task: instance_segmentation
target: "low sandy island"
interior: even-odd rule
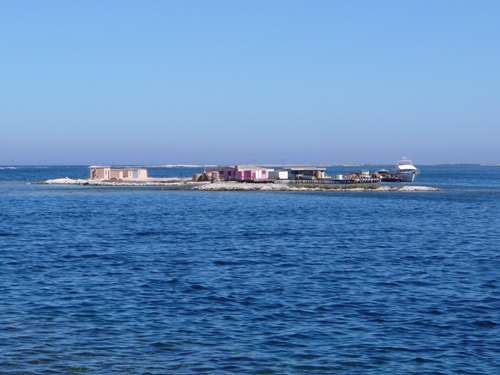
[[[300,184],[274,183],[257,183],[223,182],[214,183],[206,182],[194,182],[189,178],[150,178],[142,180],[107,180],[85,179],[73,179],[67,178],[53,179],[42,182],[42,184],[105,186],[142,186],[163,187],[171,189],[183,190],[214,191],[351,191],[392,191],[411,192],[438,191],[439,189],[432,187],[412,185],[401,185],[393,184],[389,185],[371,184],[312,184],[304,183]]]

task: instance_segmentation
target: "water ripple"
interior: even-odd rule
[[[3,293],[0,308],[0,374],[66,373],[215,374],[320,374],[337,373],[490,374],[499,369],[500,307],[499,201],[486,194],[461,195],[455,192],[434,194],[285,194],[181,192],[155,191],[76,190],[72,193],[31,189],[29,194],[1,196],[4,209],[0,214],[0,287]]]

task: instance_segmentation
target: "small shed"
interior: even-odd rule
[[[273,171],[269,171],[268,174],[270,179],[279,180],[286,180],[289,178],[289,174],[288,171],[284,170],[271,170]]]
[[[219,172],[220,180],[227,181],[250,181],[263,180],[268,179],[268,172],[267,168],[255,166],[243,166],[237,165],[233,167],[226,166],[211,168],[206,169],[205,171],[208,175],[208,173]]]
[[[322,167],[285,167],[284,170],[288,171],[289,179],[307,180],[318,179],[324,179],[328,178],[326,174],[326,168]]]
[[[148,178],[148,172],[146,168],[118,168],[106,166],[90,166],[90,179],[101,179],[106,180],[110,179],[125,180],[142,180]]]

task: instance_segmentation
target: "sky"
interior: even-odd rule
[[[301,0],[230,0],[71,0],[0,0],[0,165],[64,165],[263,164],[392,164],[405,155],[417,164],[464,163],[500,164],[500,1],[496,0]]]

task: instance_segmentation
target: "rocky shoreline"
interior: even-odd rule
[[[150,178],[143,180],[136,180],[132,181],[120,180],[70,179],[72,178],[67,178],[54,179],[41,182],[41,184],[60,185],[105,186],[121,186],[154,187],[181,190],[212,191],[347,191],[351,192],[358,191],[370,192],[383,191],[419,192],[430,191],[439,191],[440,189],[432,187],[411,185],[395,185],[365,184],[308,184],[307,182],[300,184],[272,183],[252,183],[230,182],[219,182],[215,183],[205,182],[194,182],[189,178]]]

